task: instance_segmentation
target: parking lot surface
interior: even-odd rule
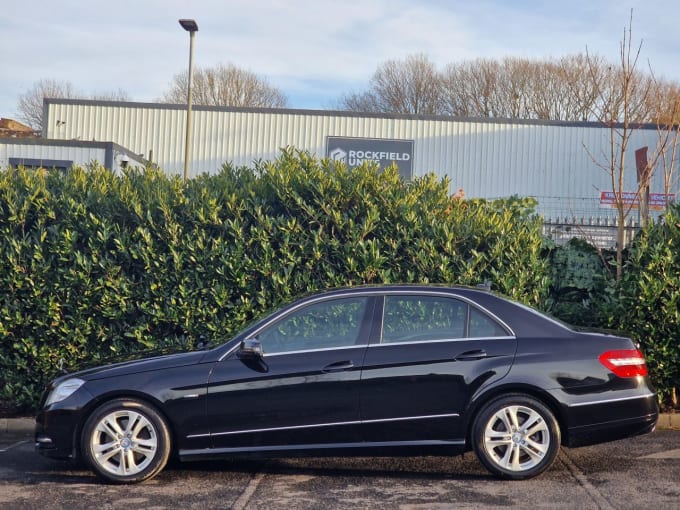
[[[83,466],[43,458],[33,451],[32,436],[17,434],[0,434],[0,509],[62,508],[83,509],[181,508],[281,509],[325,509],[359,508],[413,510],[520,508],[637,509],[680,509],[680,431],[663,430],[641,437],[586,448],[563,449],[553,467],[539,478],[518,482],[501,481],[490,477],[473,454],[452,458],[419,457],[409,458],[357,458],[238,460],[192,463],[174,462],[153,480],[139,485],[121,486],[103,484]]]

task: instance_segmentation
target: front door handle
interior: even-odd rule
[[[328,373],[344,371],[350,370],[355,367],[353,363],[350,359],[346,361],[343,361],[332,363],[324,367],[322,370],[324,373]]]
[[[455,359],[457,361],[466,361],[479,360],[487,357],[487,354],[485,350],[480,349],[476,350],[467,351],[456,356]]]

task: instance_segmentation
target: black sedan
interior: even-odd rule
[[[527,307],[480,289],[421,286],[377,286],[335,290],[307,297],[285,307],[250,326],[228,342],[212,349],[114,364],[59,377],[49,385],[36,421],[36,448],[41,454],[58,458],[84,458],[97,474],[111,482],[141,482],[161,472],[171,454],[187,461],[228,456],[451,455],[474,449],[482,464],[495,475],[515,480],[536,476],[551,466],[561,445],[580,446],[652,432],[658,417],[657,399],[648,379],[644,357],[629,338],[576,331]]]

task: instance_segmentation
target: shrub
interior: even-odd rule
[[[67,174],[10,168],[0,173],[0,284],[5,291],[0,298],[0,399],[34,408],[44,385],[58,370],[150,348],[191,347],[203,336],[221,343],[250,318],[292,296],[318,289],[367,283],[418,282],[474,284],[490,279],[495,289],[532,305],[541,305],[547,296],[548,280],[540,221],[534,214],[532,200],[483,201],[451,199],[448,183],[427,175],[405,184],[394,167],[379,174],[371,165],[350,169],[292,150],[285,150],[277,161],[243,169],[225,165],[218,174],[198,177],[186,183],[152,169],[114,174],[98,166],[71,169]]]
[[[545,306],[552,314],[568,323],[579,326],[596,327],[607,327],[616,300],[614,289],[615,281],[606,260],[615,254],[600,251],[585,241],[577,238],[573,238],[565,245],[552,247],[548,252],[550,271],[550,296]]]
[[[677,406],[677,390],[680,386],[680,205],[674,205],[661,222],[649,224],[634,240],[625,268],[624,276],[619,287],[620,297],[618,313],[614,320],[615,325],[630,332],[641,345],[649,361],[651,376],[664,402]]]

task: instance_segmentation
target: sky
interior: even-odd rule
[[[546,59],[585,52],[601,55],[615,63],[620,57],[620,42],[633,10],[633,43],[642,45],[639,67],[646,71],[651,67],[655,76],[680,82],[680,2],[676,0],[541,0],[115,0],[2,0],[0,15],[0,117],[18,119],[18,99],[42,78],[71,83],[84,96],[124,90],[132,101],[155,102],[165,93],[174,76],[189,68],[189,34],[177,23],[180,18],[194,18],[200,28],[195,37],[194,66],[208,67],[230,63],[256,74],[287,95],[290,108],[315,109],[335,109],[344,94],[366,91],[371,76],[382,62],[424,53],[440,70],[449,64],[479,58],[502,58],[506,56]]]

